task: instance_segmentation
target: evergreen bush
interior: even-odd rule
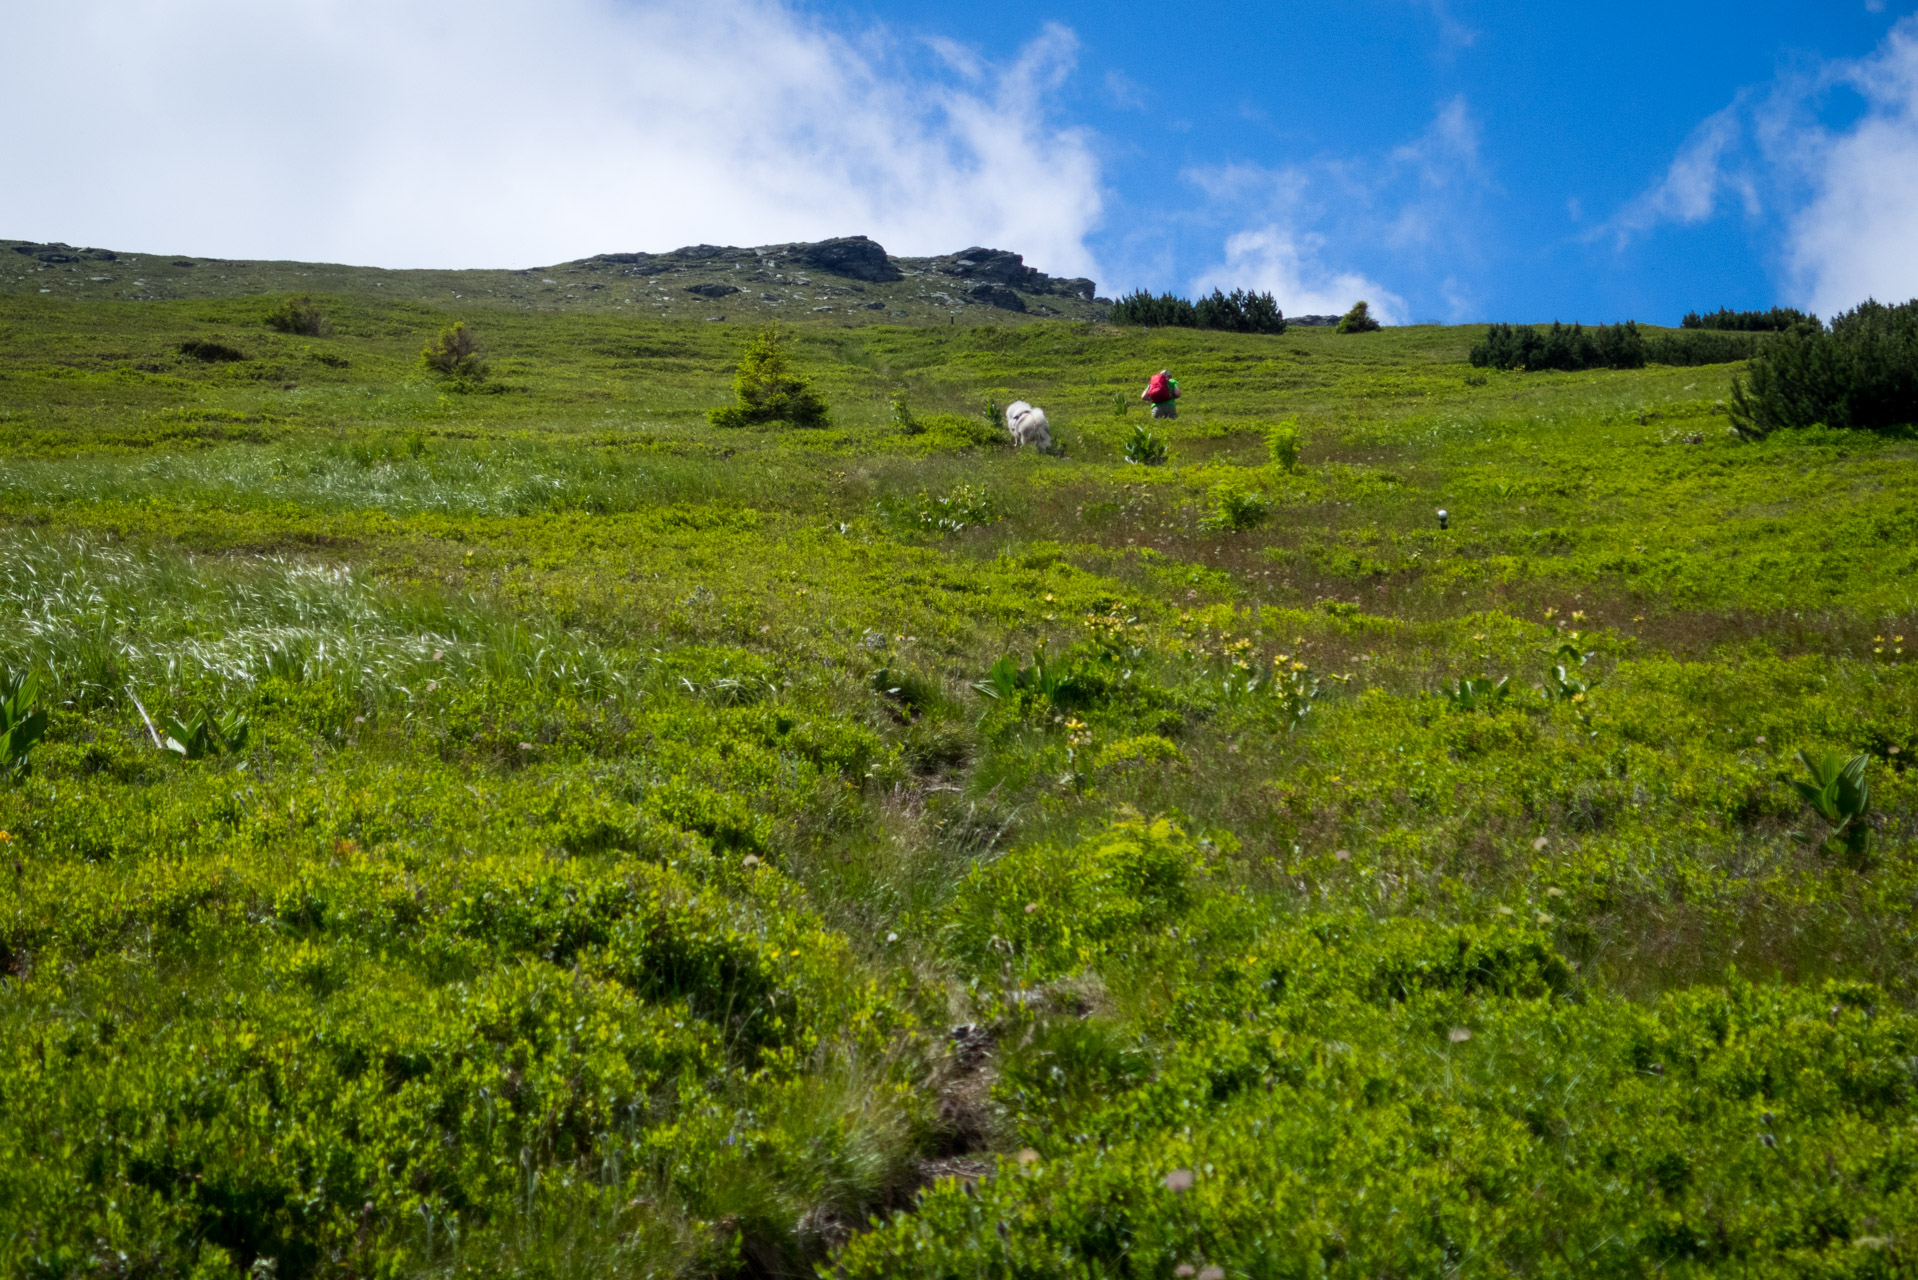
[[[1109,322],[1121,325],[1139,325],[1151,327],[1199,327],[1197,311],[1191,302],[1177,295],[1169,293],[1154,296],[1142,289],[1118,299],[1109,313]]]
[[[1577,371],[1592,368],[1640,369],[1646,362],[1646,344],[1634,321],[1628,321],[1620,325],[1601,326],[1588,330],[1578,324],[1567,327],[1556,321],[1547,332],[1530,325],[1493,324],[1485,339],[1472,347],[1469,358],[1473,366],[1506,369]]]
[[[1276,300],[1269,292],[1256,293],[1236,288],[1230,295],[1218,290],[1194,303],[1172,293],[1156,295],[1140,290],[1119,299],[1108,315],[1113,324],[1134,324],[1152,327],[1182,327],[1274,335],[1284,333],[1287,324]]]
[[[1377,331],[1382,325],[1370,314],[1368,301],[1360,300],[1341,319],[1337,326],[1337,332],[1343,334]]]
[[[1695,311],[1687,314],[1680,323],[1682,329],[1757,332],[1781,332],[1819,324],[1817,317],[1791,308],[1774,307],[1766,311],[1736,311],[1722,308],[1715,312],[1703,315]]]
[[[777,333],[767,329],[751,340],[743,351],[733,384],[737,405],[712,409],[708,415],[713,426],[728,427],[782,423],[801,428],[822,428],[832,425],[826,404],[804,376],[791,372],[785,347]]]
[[[286,334],[312,337],[325,335],[329,328],[324,315],[307,294],[286,300],[263,319],[266,326]]]
[[[1770,340],[1752,362],[1748,376],[1734,379],[1732,419],[1741,432],[1758,437],[1777,429],[1823,425],[1845,429],[1883,430],[1918,423],[1918,298],[1903,304],[1889,306],[1870,300],[1834,318],[1829,329],[1795,329]]]
[[[477,341],[464,322],[460,321],[442,331],[422,349],[420,361],[424,368],[445,378],[461,381],[481,381],[486,375],[486,364],[479,352]]]
[[[1255,293],[1236,288],[1229,296],[1216,288],[1211,295],[1200,300],[1194,307],[1197,328],[1276,335],[1285,332],[1286,323],[1275,299],[1269,292]]]

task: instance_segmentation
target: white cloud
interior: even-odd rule
[[[1592,232],[1593,236],[1611,235],[1621,248],[1638,235],[1666,223],[1693,224],[1709,219],[1717,210],[1721,191],[1730,190],[1741,196],[1748,213],[1756,216],[1761,209],[1756,187],[1749,174],[1727,168],[1727,160],[1744,139],[1744,104],[1740,100],[1709,117],[1694,129],[1671,163],[1662,181],[1637,197],[1606,224]]]
[[[1242,163],[1190,170],[1184,178],[1205,193],[1210,216],[1238,227],[1224,239],[1224,258],[1193,283],[1200,292],[1241,287],[1271,291],[1287,314],[1341,313],[1362,297],[1386,323],[1405,323],[1411,316],[1406,298],[1368,271],[1332,259],[1357,254],[1389,262],[1394,277],[1428,277],[1421,295],[1436,295],[1455,319],[1469,315],[1474,303],[1457,280],[1458,267],[1476,256],[1477,203],[1490,186],[1479,164],[1481,129],[1462,96],[1441,104],[1427,127],[1409,141],[1373,157],[1338,157],[1274,169]],[[1434,265],[1443,262],[1453,274],[1434,277]]]
[[[1830,316],[1874,295],[1882,301],[1902,301],[1918,296],[1918,18],[1900,23],[1874,57],[1843,68],[1843,78],[1865,96],[1868,112],[1846,133],[1822,139],[1811,160],[1815,197],[1791,219],[1786,261],[1799,299],[1819,314]]]
[[[1701,123],[1677,154],[1664,177],[1592,234],[1613,236],[1620,248],[1663,225],[1701,223],[1720,214],[1730,196],[1754,219],[1773,214],[1765,230],[1774,238],[1791,301],[1828,316],[1870,297],[1901,300],[1918,295],[1918,16],[1897,23],[1874,54],[1781,77],[1763,97],[1743,92],[1728,106]],[[1850,126],[1835,130],[1819,122],[1814,110],[1833,90],[1851,88],[1863,99],[1863,112]]]
[[[867,233],[899,253],[938,253],[981,242],[1022,251],[1035,266],[1064,275],[1096,272],[1085,238],[1102,213],[1100,170],[1087,136],[1049,124],[1046,101],[1074,66],[1076,40],[1054,24],[1005,64],[950,48],[929,59],[877,32],[853,39],[802,20],[778,0],[480,0],[452,9],[411,0],[74,0],[62,5],[8,6],[10,47],[48,55],[13,58],[0,87],[0,116],[9,120],[9,178],[0,187],[0,235],[251,259],[281,257],[406,266],[534,265],[616,249],[664,249],[698,241],[747,244]],[[972,77],[940,80],[941,62]]]
[[[1214,289],[1246,288],[1271,292],[1286,315],[1342,314],[1361,298],[1369,302],[1374,316],[1384,323],[1403,324],[1408,314],[1405,301],[1376,281],[1356,272],[1328,268],[1322,260],[1325,238],[1274,224],[1235,233],[1225,241],[1225,261],[1199,278],[1195,286],[1202,295]]]

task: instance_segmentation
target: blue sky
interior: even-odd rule
[[[1103,290],[1269,287],[1289,313],[1340,309],[1364,295],[1392,320],[1674,321],[1691,307],[1801,305],[1827,313],[1863,298],[1918,296],[1918,0],[1714,0],[1596,5],[1491,4],[1462,0],[1307,0],[1199,5],[821,0],[465,0],[455,22],[428,0],[122,0],[0,0],[0,19],[21,48],[85,50],[85,58],[18,59],[0,85],[12,161],[0,188],[0,235],[233,258],[297,258],[394,266],[534,266],[598,252],[870,234],[901,254],[941,253],[977,243],[1017,250],[1054,274],[1092,274]]]
[[[1843,61],[1870,57],[1917,4],[1836,0],[1709,0],[1574,5],[1382,0],[1300,0],[1252,5],[1030,4],[983,0],[964,6],[908,0],[879,7],[819,4],[821,16],[849,25],[868,18],[985,48],[1015,47],[1048,18],[1070,28],[1079,43],[1075,69],[1056,95],[1058,119],[1092,130],[1108,194],[1103,219],[1087,238],[1103,266],[1125,283],[1176,289],[1231,277],[1218,266],[1224,238],[1270,213],[1282,225],[1323,237],[1322,270],[1355,273],[1400,295],[1405,318],[1611,321],[1633,316],[1670,324],[1691,307],[1760,307],[1808,299],[1788,260],[1787,225],[1799,204],[1780,182],[1754,202],[1726,198],[1696,223],[1669,218],[1622,236],[1606,227],[1658,184],[1701,124],[1740,100],[1764,100]],[[1808,92],[1805,110],[1831,129],[1853,125],[1865,107],[1853,89]],[[1226,193],[1195,179],[1229,167],[1265,172]],[[1434,140],[1441,121],[1456,132]]]

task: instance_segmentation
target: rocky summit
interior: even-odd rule
[[[141,301],[301,292],[447,305],[645,315],[666,319],[804,322],[808,324],[979,324],[1049,318],[1103,321],[1111,305],[1090,279],[1055,277],[1028,265],[1016,251],[976,246],[933,257],[898,257],[865,235],[745,248],[697,243],[666,252],[610,251],[550,266],[512,269],[410,270],[281,261],[245,261],[87,248],[26,241],[0,241],[0,292],[111,300]]]

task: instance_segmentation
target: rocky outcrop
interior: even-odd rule
[[[680,290],[708,298],[722,297],[749,283],[761,291],[760,300],[773,305],[786,300],[784,290],[810,291],[811,298],[828,298],[845,289],[860,293],[872,285],[902,303],[954,307],[980,306],[1038,316],[1066,314],[1098,319],[1108,302],[1097,297],[1094,281],[1084,278],[1056,278],[1026,264],[1019,253],[981,246],[928,258],[892,257],[881,244],[864,235],[744,248],[705,244],[689,245],[665,253],[609,252],[546,269],[635,277],[678,274]],[[808,279],[808,275],[837,277],[843,284]],[[867,303],[867,309],[884,310],[884,305]],[[1045,299],[1065,300],[1048,306]]]
[[[818,270],[841,276],[872,283],[892,283],[904,278],[883,247],[865,236],[852,236],[793,246],[791,255],[794,259]]]

